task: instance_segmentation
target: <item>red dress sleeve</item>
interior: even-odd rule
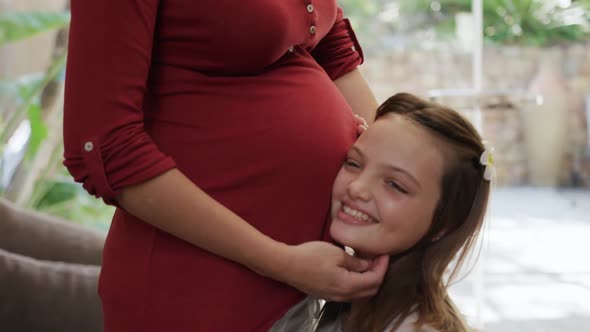
[[[89,193],[102,198],[108,204],[116,204],[114,199],[120,189],[126,186],[143,182],[175,167],[174,160],[162,153],[144,130],[142,107],[151,60],[154,30],[159,0],[104,0],[92,1],[72,0],[71,5],[72,15],[66,76],[64,115],[64,164],[77,182],[81,182]]]
[[[364,57],[362,50],[350,23],[348,19],[344,18],[342,8],[338,7],[335,22],[328,34],[319,42],[312,52],[313,57],[323,68],[332,80],[336,79],[353,70],[359,65],[363,63]]]

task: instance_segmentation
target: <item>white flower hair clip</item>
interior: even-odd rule
[[[495,168],[493,155],[494,151],[494,148],[490,146],[487,141],[482,141],[485,148],[484,152],[480,155],[480,163],[485,167],[483,177],[486,181],[491,181],[495,176],[496,171]]]

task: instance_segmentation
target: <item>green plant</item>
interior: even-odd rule
[[[503,44],[514,44],[540,46],[545,46],[562,43],[587,40],[590,35],[590,0],[567,1],[545,0],[483,0],[484,32],[485,39],[491,42]],[[402,0],[400,3],[402,12],[407,14],[422,15],[424,22],[432,22],[440,34],[447,35],[455,31],[454,14],[461,12],[470,12],[472,8],[471,0]]]
[[[53,50],[48,50],[52,55],[51,63],[44,72],[28,74],[17,78],[0,80],[0,174],[3,173],[4,150],[8,142],[23,123],[28,123],[30,131],[26,146],[26,155],[20,163],[9,185],[3,193],[0,187],[0,194],[22,206],[42,211],[97,228],[106,229],[113,211],[112,207],[108,206],[88,195],[79,184],[74,183],[61,163],[63,151],[61,137],[61,124],[63,113],[62,95],[66,55],[67,29],[69,25],[70,12],[56,13],[25,12],[15,13],[10,12],[0,15],[0,46],[27,39],[39,34],[57,30],[57,38]]]
[[[379,11],[379,6],[375,1],[367,0],[339,0],[338,2],[342,7],[347,17],[350,18],[351,22],[354,26],[355,29],[362,30],[367,27],[369,23]]]
[[[42,120],[40,100],[40,96],[47,85],[63,72],[65,64],[65,52],[56,58],[46,72],[23,76],[10,80],[0,80],[0,96],[5,100],[11,100],[17,106],[14,110],[2,113],[3,125],[0,129],[0,148],[13,135],[15,130],[27,117],[31,126],[31,139],[28,146],[28,156],[34,155],[41,141],[46,135],[47,130]],[[20,13],[5,13],[0,16],[0,46],[32,37],[37,34],[51,30],[63,28],[69,24],[69,13]]]

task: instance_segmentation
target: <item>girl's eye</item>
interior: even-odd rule
[[[387,185],[395,190],[400,192],[404,194],[408,194],[408,191],[406,190],[396,182],[394,181],[389,180],[385,182]]]
[[[344,161],[344,165],[348,167],[357,168],[361,167],[360,166],[358,163],[351,159],[347,159]]]

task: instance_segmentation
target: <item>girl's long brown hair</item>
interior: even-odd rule
[[[430,229],[418,243],[404,252],[391,256],[389,266],[378,294],[360,305],[352,307],[347,316],[345,326],[347,332],[383,332],[392,321],[396,322],[393,331],[400,325],[407,316],[415,312],[418,316],[417,327],[426,324],[440,331],[459,332],[469,331],[447,292],[448,283],[444,279],[443,274],[455,257],[458,261],[451,272],[449,281],[455,276],[466,256],[475,243],[482,224],[487,205],[491,183],[483,178],[484,169],[479,160],[485,148],[477,131],[467,120],[454,110],[419,98],[408,93],[399,93],[390,98],[377,109],[377,120],[391,113],[406,117],[426,129],[439,138],[442,143],[445,160],[445,168],[441,183],[441,196],[436,208]]]

